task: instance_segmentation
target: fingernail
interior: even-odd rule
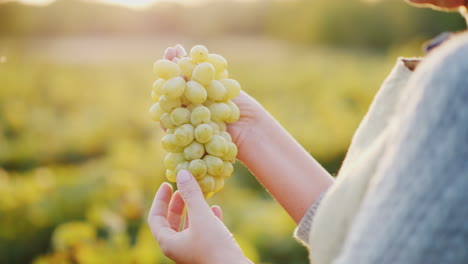
[[[180,183],[184,183],[188,182],[191,178],[191,176],[187,170],[182,170],[178,173],[177,178],[177,182]]]

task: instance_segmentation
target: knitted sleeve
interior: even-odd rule
[[[308,210],[297,227],[294,232],[294,238],[306,247],[309,247],[309,237],[312,224],[315,213],[322,199],[326,192],[325,190],[317,199]]]
[[[399,104],[399,110],[389,129],[389,136],[385,152],[382,156],[358,214],[352,225],[343,248],[333,263],[337,264],[404,263],[449,263],[454,264],[468,263],[468,92],[468,33],[448,42],[428,56],[418,67],[408,84],[408,94]]]

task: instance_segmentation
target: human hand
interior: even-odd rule
[[[183,264],[188,263],[192,264],[243,263],[251,263],[244,255],[233,236],[222,222],[222,216],[221,209],[215,206],[210,209],[206,202],[199,186],[191,174],[185,170],[181,170],[177,177],[177,183],[179,190],[173,194],[172,186],[167,183],[163,183],[160,187],[154,199],[148,218],[148,222],[154,237],[158,242],[162,250],[165,255],[179,264]],[[184,229],[179,232],[179,228],[183,211],[184,205],[186,205],[188,218],[186,220]]]
[[[258,131],[258,128],[261,121],[268,120],[267,116],[269,115],[267,111],[253,98],[243,91],[241,91],[239,95],[231,100],[239,107],[240,113],[240,117],[238,121],[227,125],[227,131],[231,134],[233,142],[237,145],[239,152],[238,158],[242,161],[243,159],[244,153],[249,144],[243,144],[247,136],[252,136],[252,132]],[[167,48],[164,55],[164,58],[178,63],[179,58],[186,56],[187,54],[183,46],[179,44],[174,47]]]

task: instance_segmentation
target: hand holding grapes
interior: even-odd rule
[[[221,211],[219,207],[209,207],[205,200],[201,190],[195,179],[187,170],[181,170],[177,177],[177,183],[179,190],[173,194],[171,185],[166,183],[162,184],[155,197],[149,214],[148,221],[149,225],[154,236],[160,245],[164,254],[179,264],[190,263],[190,264],[215,263],[251,263],[243,254],[240,248],[229,231],[221,220]],[[188,218],[183,231],[178,232],[184,205],[187,207]]]
[[[257,127],[262,120],[267,119],[268,113],[255,99],[243,91],[240,91],[240,94],[232,100],[238,107],[240,111],[240,116],[237,122],[227,124],[227,130],[232,137],[232,141],[236,144],[239,149],[238,159],[243,161],[243,150],[248,148],[243,144],[246,137],[248,137],[254,128]],[[175,47],[167,48],[163,58],[172,61],[178,61],[177,54],[184,54],[184,49],[180,44]]]

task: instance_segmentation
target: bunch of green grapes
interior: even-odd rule
[[[238,106],[231,99],[237,97],[241,89],[240,84],[235,80],[228,78],[227,61],[221,55],[209,53],[206,47],[199,45],[194,46],[188,55],[182,46],[178,45],[166,50],[165,58],[158,60],[154,63],[154,71],[158,79],[154,82],[151,96],[154,103],[149,110],[152,119],[159,122],[165,128],[167,133],[162,140],[162,146],[168,153],[165,158],[166,176],[169,181],[174,182],[179,171],[184,169],[190,171],[197,180],[205,196],[210,197],[224,187],[224,180],[232,175],[234,162],[238,151],[236,146],[232,141],[231,135],[226,131],[226,123],[233,123],[239,119],[240,113]]]

